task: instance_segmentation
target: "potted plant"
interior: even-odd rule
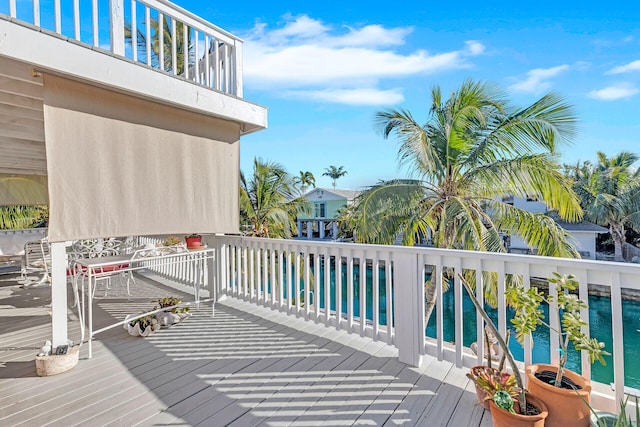
[[[627,413],[627,408],[629,397],[629,395],[626,395],[625,399],[620,402],[620,411],[618,414],[602,412],[596,412],[589,404],[589,408],[592,412],[591,421],[591,427],[640,427],[640,403],[637,395],[635,398],[635,410],[635,422],[632,417],[631,414]]]
[[[168,236],[162,241],[161,245],[167,247],[179,245],[181,241],[180,240],[177,236]]]
[[[485,409],[490,409],[490,401],[497,391],[502,391],[507,392],[513,399],[517,399],[519,394],[519,390],[514,376],[510,373],[506,372],[499,368],[498,369],[488,366],[477,366],[470,369],[466,376],[474,383],[479,402]]]
[[[509,363],[516,386],[511,389],[517,392],[517,399],[513,398],[506,387],[500,390],[495,382],[491,383],[491,387],[481,386],[490,396],[489,403],[494,427],[543,427],[548,414],[547,406],[539,399],[529,394],[524,387],[522,376],[505,338],[501,336],[495,325],[487,313],[477,300],[469,284],[461,274],[461,280],[474,306],[485,322],[486,326],[496,339],[504,357]],[[506,385],[508,380],[499,380]],[[492,396],[492,387],[494,392]]]
[[[190,307],[180,307],[178,306],[184,302],[182,300],[176,297],[165,297],[151,302],[156,302],[160,305],[155,309],[166,309],[156,313],[156,317],[161,327],[169,327],[180,322],[190,315],[189,311]]]
[[[128,315],[125,318],[124,328],[128,331],[130,335],[135,336],[139,336],[146,337],[150,335],[157,330],[160,326],[157,320],[154,315],[149,315],[137,318],[127,322],[128,319],[134,316]]]
[[[604,344],[582,331],[582,327],[588,324],[581,319],[581,310],[587,308],[587,303],[572,293],[579,286],[573,275],[564,275],[554,272],[554,277],[547,280],[556,285],[557,297],[546,296],[535,287],[526,290],[522,287],[514,287],[509,291],[516,313],[511,321],[516,330],[516,337],[520,342],[525,335],[532,333],[540,325],[544,325],[558,334],[559,339],[558,346],[560,357],[558,365],[540,364],[529,365],[526,369],[529,391],[545,402],[549,409],[549,415],[546,426],[557,427],[569,425],[579,427],[589,427],[590,410],[587,404],[590,400],[591,385],[589,380],[566,368],[568,345],[572,342],[576,350],[588,352],[591,363],[597,360],[604,365],[604,356],[609,354],[604,349]],[[540,309],[541,302],[548,302],[550,315],[556,316],[557,329],[544,321],[543,313]],[[554,301],[557,309],[552,310]]]
[[[485,353],[485,358],[487,361],[487,365],[474,366],[466,376],[474,382],[479,405],[480,404],[486,409],[490,409],[489,400],[494,393],[499,390],[507,390],[507,387],[517,386],[514,379],[510,375],[503,372],[504,365],[506,358],[505,354],[499,359],[500,361],[497,369],[492,367],[492,362],[498,358],[499,348],[497,340],[487,326],[484,329]],[[477,351],[477,343],[472,343],[471,348],[475,354]],[[510,381],[509,385],[506,381]],[[518,396],[516,391],[515,396]]]
[[[185,241],[188,249],[201,248],[202,246],[202,236],[198,234],[195,233],[188,236],[185,236]]]

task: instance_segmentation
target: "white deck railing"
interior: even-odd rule
[[[15,19],[49,31],[95,48],[103,49],[139,64],[143,64],[158,70],[237,97],[242,97],[242,41],[238,38],[201,18],[165,0],[96,0],[86,1],[74,0],[32,1],[0,0],[0,13]],[[164,30],[155,32],[160,27]]]
[[[236,297],[354,333],[385,341],[399,348],[400,360],[417,366],[422,356],[427,354],[468,367],[483,363],[463,345],[463,287],[457,274],[465,270],[494,273],[498,278],[498,327],[503,334],[508,327],[507,312],[504,295],[506,275],[519,275],[528,287],[532,278],[550,278],[553,272],[574,274],[580,283],[579,297],[588,301],[589,285],[602,285],[611,292],[611,316],[613,348],[606,349],[613,354],[615,400],[594,395],[595,406],[614,409],[624,390],[624,350],[621,289],[640,290],[640,266],[631,264],[438,249],[233,237],[214,237],[208,243],[216,248],[218,293]],[[456,274],[452,290],[454,294],[454,343],[445,343],[443,313],[442,270],[451,268]],[[425,333],[424,305],[425,295],[424,277],[435,277],[438,293],[434,315],[436,319],[436,339],[426,338]],[[591,378],[591,367],[587,355],[583,353],[581,362],[582,375]],[[532,345],[528,340],[524,347],[524,363],[532,363]],[[549,345],[551,363],[558,362],[557,345]],[[482,274],[477,274],[476,295],[483,295]],[[360,307],[368,307],[364,321],[361,315]],[[557,336],[552,332],[549,338],[551,344],[557,342]],[[549,286],[550,295],[557,294],[552,282]],[[478,354],[482,354],[483,339],[479,339]],[[589,319],[589,311],[584,309],[583,318]],[[478,326],[477,336],[482,336],[482,329]],[[476,314],[478,325],[482,325],[480,317]]]
[[[183,253],[183,260],[188,262],[165,262],[161,259],[157,259],[153,261],[143,262],[145,269],[160,277],[177,283],[191,285],[195,283],[201,283],[202,287],[206,288],[210,286],[209,269],[205,267],[210,263],[214,264],[215,260],[210,260],[210,255],[202,253],[187,253]],[[164,238],[157,236],[141,236],[137,239],[140,245],[144,245],[150,243],[160,247]]]

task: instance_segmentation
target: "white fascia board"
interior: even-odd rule
[[[38,31],[35,28],[0,19],[0,55],[32,64],[36,69],[72,79],[79,80],[128,94],[188,110],[241,123],[242,135],[267,128],[267,109],[262,106],[198,85],[113,55],[106,51],[92,48],[87,45],[45,30]]]

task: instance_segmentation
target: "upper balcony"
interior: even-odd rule
[[[20,81],[18,87],[25,86],[24,82],[37,83],[40,70],[180,108],[241,123],[241,135],[266,128],[267,124],[266,108],[243,100],[242,63],[242,40],[199,17],[165,0],[108,0],[83,1],[77,0],[32,1],[0,0],[0,59],[2,75]],[[0,92],[11,92],[9,88],[2,86]],[[37,91],[37,87],[26,86]]]

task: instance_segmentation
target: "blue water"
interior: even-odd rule
[[[605,348],[611,355],[605,357],[606,367],[597,362],[592,365],[592,378],[598,382],[609,383],[613,381],[613,356],[610,298],[589,296],[590,335],[605,343]],[[622,300],[625,373],[625,385],[640,389],[640,306],[640,302]],[[476,311],[469,297],[463,291],[463,345],[468,346],[476,340]],[[532,362],[537,363],[546,363],[550,362],[549,330],[541,325],[533,334]],[[453,291],[443,293],[443,322],[444,341],[454,342],[454,302]],[[311,270],[320,272],[315,277],[311,299],[319,297],[320,308],[325,308],[324,275],[324,260],[320,259],[317,269],[312,260]],[[386,278],[384,268],[379,268],[379,325],[387,325],[386,298]],[[372,307],[373,303],[373,267],[368,265],[365,273],[366,287],[366,319],[373,321]],[[353,265],[353,305],[352,309],[354,318],[360,317],[360,265]],[[342,315],[346,315],[349,308],[347,304],[347,265],[342,263],[341,280]],[[580,356],[571,343],[566,367],[577,372],[581,372]],[[334,312],[336,308],[335,287],[335,265],[331,257],[330,274],[330,309]],[[515,358],[523,361],[524,351],[512,332],[510,343],[511,350]],[[426,335],[435,339],[435,315],[431,315],[426,331]],[[290,290],[295,291],[296,287],[292,280],[287,280],[285,275],[285,282]],[[488,307],[487,312],[496,322],[497,318],[496,311]],[[302,276],[297,290],[305,289]],[[513,317],[513,310],[507,309],[507,316],[509,320]],[[548,316],[548,306],[543,306],[546,319]]]

